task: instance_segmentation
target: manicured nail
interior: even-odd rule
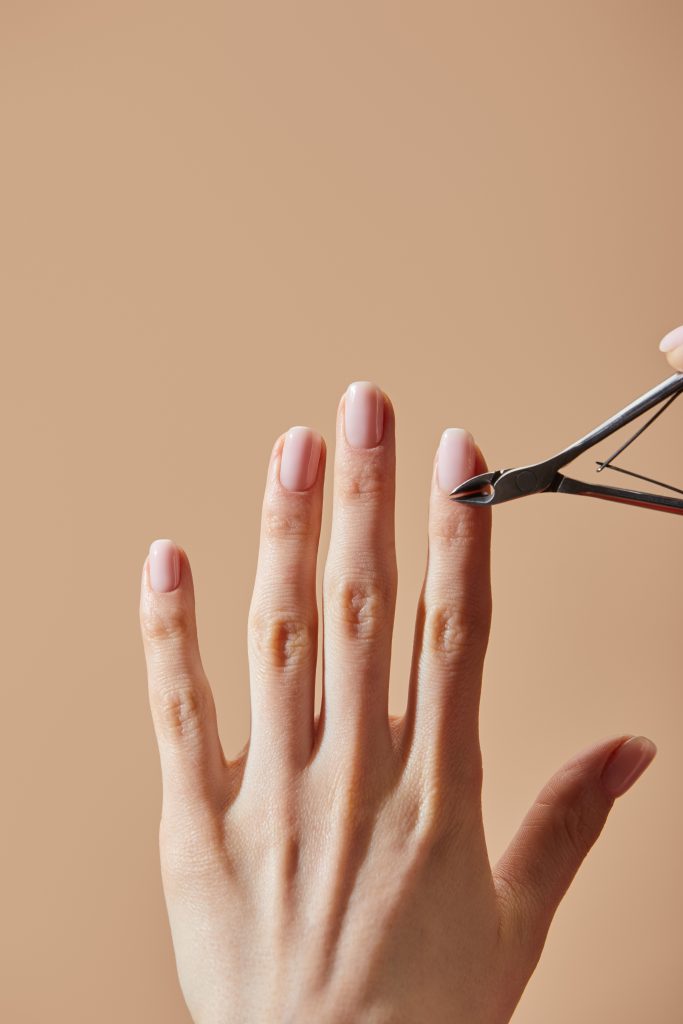
[[[294,426],[287,432],[282,452],[280,467],[280,481],[285,488],[295,491],[304,491],[311,487],[316,479],[320,457],[322,440],[319,433],[305,426]]]
[[[466,430],[459,428],[447,428],[443,433],[439,445],[437,467],[437,477],[440,488],[448,494],[457,486],[473,475],[474,463],[474,443],[472,435]]]
[[[666,334],[659,343],[659,350],[663,352],[670,352],[679,347],[683,346],[683,326],[679,326]]]
[[[626,792],[649,765],[657,752],[657,746],[649,739],[642,736],[637,736],[629,739],[619,747],[608,762],[602,773],[602,781],[609,794],[613,797],[617,797]]]
[[[376,446],[381,441],[384,423],[384,403],[383,394],[377,386],[367,381],[358,381],[350,384],[346,392],[345,403],[345,432],[348,443],[354,448],[370,448]]]
[[[177,588],[180,581],[180,562],[178,549],[170,539],[158,539],[151,544],[149,551],[149,564],[150,582],[153,590],[157,592],[170,592]]]

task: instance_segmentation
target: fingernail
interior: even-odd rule
[[[609,794],[613,797],[617,797],[626,792],[649,765],[657,753],[657,746],[649,739],[642,736],[637,736],[631,738],[621,745],[608,762],[602,773],[602,781]]]
[[[346,391],[345,404],[345,432],[348,443],[354,448],[370,448],[376,446],[381,441],[384,423],[384,405],[383,394],[377,386],[367,381],[358,381],[350,384]]]
[[[679,326],[667,333],[662,339],[659,344],[659,350],[663,352],[669,352],[679,347],[683,346],[683,326]]]
[[[172,541],[167,539],[157,539],[150,545],[149,554],[149,562],[150,584],[155,592],[170,592],[177,588],[180,581],[180,562],[178,549]]]
[[[320,457],[322,440],[319,433],[305,426],[294,426],[287,432],[282,452],[280,467],[280,481],[285,488],[295,491],[304,491],[311,487],[316,479]]]
[[[437,467],[437,477],[440,488],[448,494],[457,486],[472,475],[474,467],[474,443],[472,435],[466,430],[459,428],[447,428],[443,433],[439,445]]]

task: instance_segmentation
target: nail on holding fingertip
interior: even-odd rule
[[[635,736],[623,743],[610,758],[602,774],[602,781],[608,793],[615,798],[626,792],[649,765],[657,753],[657,748],[653,741],[643,736]]]
[[[662,339],[659,344],[659,348],[661,352],[670,352],[678,348],[683,346],[683,326],[679,326],[667,333]]]
[[[149,554],[149,572],[151,588],[156,592],[169,592],[176,589],[180,581],[180,565],[179,552],[175,544],[170,539],[157,539],[150,545]]]

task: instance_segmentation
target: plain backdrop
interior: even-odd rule
[[[350,380],[373,379],[389,393],[397,413],[399,585],[390,710],[404,708],[416,603],[425,565],[428,486],[434,449],[445,426],[469,427],[495,469],[552,455],[670,374],[656,342],[682,320],[682,6],[674,1],[244,3],[165,0],[5,0],[0,7],[0,193],[2,508],[2,926],[0,1016],[13,1024],[189,1024],[177,982],[157,862],[160,781],[137,617],[140,570],[151,540],[170,536],[187,548],[194,569],[202,655],[215,692],[226,755],[240,750],[249,732],[246,628],[268,454],[276,436],[295,423],[315,426],[333,445],[335,405]],[[642,732],[660,747],[655,763],[615,809],[554,920],[543,956],[514,1017],[515,1024],[679,1022],[683,1003],[682,949],[681,518],[586,498],[545,494],[494,509],[494,620],[482,701],[485,818],[491,858],[497,858],[542,784],[571,754],[603,736]],[[674,406],[620,461],[624,466],[683,486],[681,410]],[[612,448],[610,440],[572,469],[586,477]],[[328,471],[320,573],[329,536],[331,475]]]

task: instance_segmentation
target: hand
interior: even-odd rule
[[[660,350],[664,352],[671,367],[678,372],[683,372],[683,326],[679,326],[666,334],[659,344]]]
[[[250,740],[241,755],[226,761],[219,741],[214,703],[198,650],[191,569],[186,554],[167,539],[153,542],[142,573],[141,618],[151,705],[163,776],[160,846],[163,882],[182,991],[196,1024],[395,1024],[458,1022],[496,1024],[508,1021],[540,955],[555,910],[614,804],[650,762],[657,748],[642,736],[601,739],[571,758],[543,788],[501,860],[490,868],[481,815],[482,762],[478,734],[479,697],[490,623],[490,509],[459,506],[446,496],[458,482],[487,468],[481,453],[465,430],[445,430],[433,466],[429,511],[427,568],[418,606],[407,712],[403,718],[388,717],[388,685],[397,581],[394,533],[395,425],[392,403],[375,385],[357,381],[340,400],[337,416],[332,533],[323,579],[324,691],[320,717],[313,720],[318,621],[315,580],[326,455],[326,444],[314,430],[297,426],[277,439],[271,454],[261,520],[260,550],[247,626],[252,720]]]

